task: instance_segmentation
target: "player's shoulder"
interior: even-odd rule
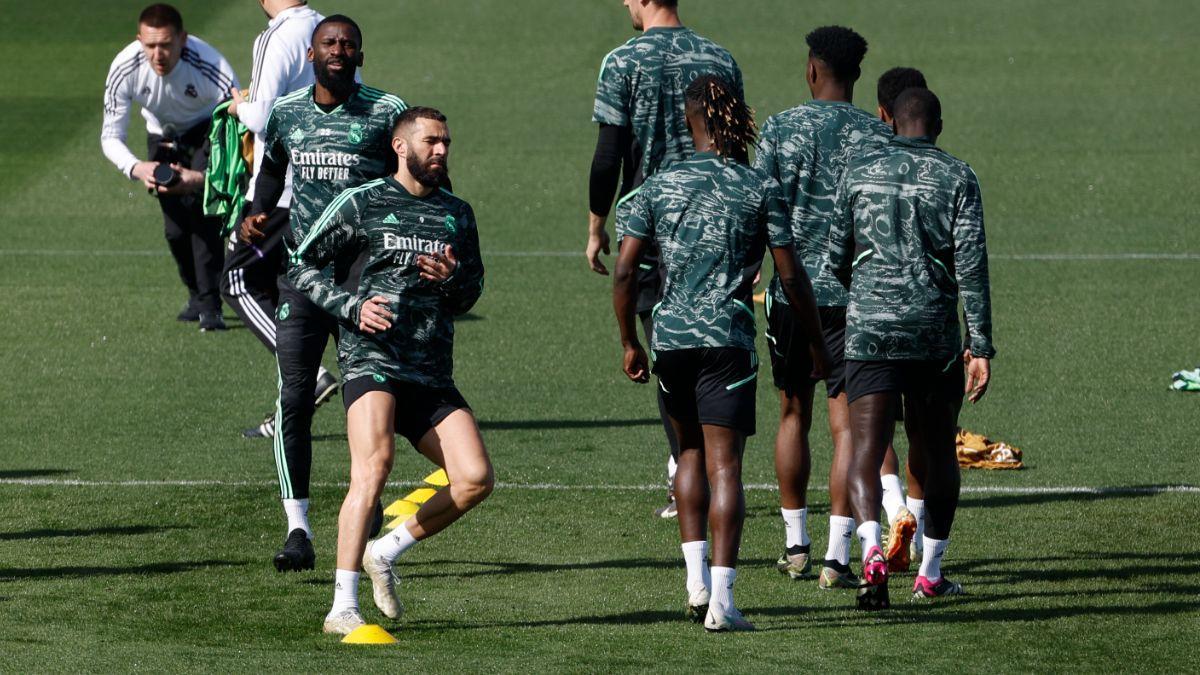
[[[110,71],[126,70],[131,68],[135,68],[145,62],[144,52],[139,41],[135,39],[118,52],[111,64]]]
[[[473,210],[470,204],[460,196],[445,188],[437,188],[435,195],[439,202],[446,211],[459,217],[466,216],[473,217]]]
[[[361,205],[389,192],[389,188],[385,177],[380,177],[366,182],[356,186],[345,189],[330,203],[340,209],[348,204]]]
[[[361,99],[369,104],[374,108],[380,111],[395,114],[402,112],[409,106],[398,96],[377,88],[365,84],[361,84],[358,94]]]
[[[945,168],[945,172],[958,181],[966,183],[973,183],[978,184],[978,178],[972,167],[965,161],[938,147],[938,156]]]
[[[312,98],[314,86],[310,85],[301,88],[275,99],[272,105],[271,112],[272,116],[283,113],[294,113],[306,108],[307,104]]]
[[[635,36],[607,53],[601,61],[601,77],[608,71],[624,71],[630,64],[635,62],[639,51],[639,40],[645,36]]]

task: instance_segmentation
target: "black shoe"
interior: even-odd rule
[[[886,581],[879,584],[867,584],[865,581],[861,583],[857,592],[857,609],[865,611],[876,611],[890,609],[890,600]]]
[[[371,525],[370,533],[368,538],[373,539],[377,537],[381,531],[384,523],[384,510],[381,501],[377,500],[375,504],[375,508]]]
[[[317,380],[314,392],[315,408],[319,408],[324,403],[328,401],[337,394],[338,388],[338,382],[336,377],[332,373],[326,372]]]
[[[190,300],[188,301],[177,316],[177,320],[183,322],[195,322],[200,320],[200,311],[194,307]]]
[[[276,569],[281,572],[292,571],[311,570],[315,568],[315,552],[311,542],[305,530],[298,528],[290,532],[281,550],[275,554],[273,561]]]
[[[223,318],[219,312],[200,312],[199,317],[200,326],[199,328],[200,332],[223,331],[227,329],[226,325]]]
[[[267,414],[261,423],[257,426],[252,428],[244,429],[240,434],[245,438],[273,438],[275,433],[275,411]]]

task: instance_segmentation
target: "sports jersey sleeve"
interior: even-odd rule
[[[593,122],[621,127],[629,127],[632,123],[629,113],[630,85],[629,79],[624,71],[623,57],[615,50],[607,55],[601,64],[594,104]]]
[[[285,187],[289,160],[286,148],[284,147],[280,125],[280,117],[273,109],[264,132],[264,150],[260,169],[255,179],[254,196],[250,214],[268,213],[278,204]]]
[[[975,357],[991,358],[995,357],[992,335],[989,277],[981,195],[977,178],[972,170],[967,169],[967,179],[960,188],[955,199],[955,218],[953,226],[955,274],[959,289],[970,339],[970,350]]]
[[[484,269],[481,256],[477,228],[473,211],[468,205],[462,214],[462,218],[456,223],[457,234],[454,252],[458,264],[451,276],[438,286],[445,305],[453,315],[459,315],[469,311],[478,300],[482,293],[484,284]]]
[[[838,280],[848,290],[851,282],[852,258],[854,247],[853,214],[851,206],[850,189],[849,182],[843,179],[838,186],[835,197],[834,214],[829,231],[828,252],[825,263],[828,273]]]
[[[652,240],[654,236],[654,225],[653,214],[647,194],[646,185],[628,194],[617,206],[617,229],[618,237],[630,236],[642,240]]]
[[[776,180],[770,179],[766,187],[764,198],[763,217],[768,244],[772,248],[783,248],[794,244],[790,228],[788,210],[782,195],[781,187]]]
[[[779,180],[778,153],[775,128],[776,126],[775,117],[767,119],[759,135],[759,140],[756,146],[754,167],[773,179]]]
[[[344,193],[341,198],[336,199],[327,207],[291,256],[287,274],[289,280],[298,290],[332,315],[353,326],[357,326],[360,307],[359,299],[339,286],[322,271],[339,258],[353,254],[356,245],[360,210],[359,200]]]
[[[285,90],[295,74],[293,70],[297,65],[290,46],[283,40],[268,41],[259,63],[253,65],[254,75],[248,99],[237,107],[238,118],[249,130],[256,134],[264,134],[275,98],[291,92]],[[255,45],[263,39],[261,34]]]
[[[128,123],[132,104],[132,84],[135,80],[133,73],[138,63],[137,56],[130,60],[123,60],[119,55],[110,66],[105,88],[101,140],[102,152],[127,177],[131,177],[132,170],[139,161],[126,144]]]

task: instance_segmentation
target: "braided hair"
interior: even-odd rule
[[[754,119],[754,113],[723,79],[713,75],[704,75],[694,80],[687,88],[685,94],[687,104],[703,114],[706,130],[713,141],[718,155],[743,163],[749,163],[748,148],[756,140],[757,128]]]

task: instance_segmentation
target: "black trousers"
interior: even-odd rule
[[[244,324],[270,352],[275,353],[277,340],[276,309],[279,294],[278,281],[285,253],[283,235],[289,224],[289,209],[278,208],[271,211],[262,229],[265,235],[264,239],[252,244],[245,243],[234,233],[228,244],[221,279],[221,295],[227,305],[233,308]],[[242,215],[243,219],[250,209],[248,204]]]
[[[325,349],[331,335],[336,343],[339,328],[336,319],[294,288],[281,276],[278,283],[277,338],[276,350],[279,374],[279,396],[277,406],[274,442],[275,457],[283,499],[307,499],[309,494],[312,454],[311,424],[315,408],[314,392],[318,372]]]
[[[181,278],[189,293],[189,303],[197,310],[207,312],[220,312],[219,282],[224,253],[220,236],[221,224],[219,218],[208,218],[203,215],[202,192],[195,192],[187,195],[159,195],[158,200],[163,215],[165,237]],[[176,163],[193,170],[204,172],[208,164],[209,149],[207,138],[210,122],[204,122],[176,137],[148,134],[148,156],[150,160],[166,164]]]

